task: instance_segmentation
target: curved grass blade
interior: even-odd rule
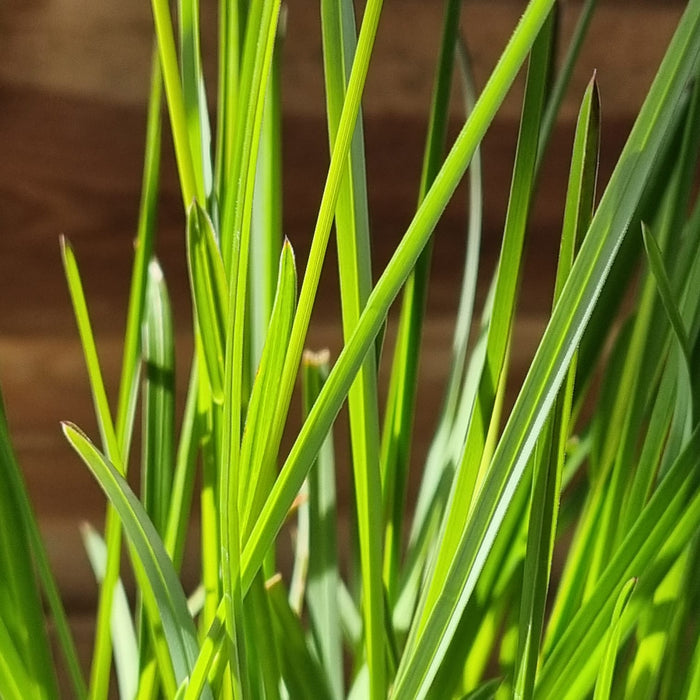
[[[120,579],[115,587],[111,620],[112,645],[114,654],[116,673],[120,696],[124,698],[134,698],[139,684],[139,651],[127,595]],[[104,577],[107,559],[107,549],[104,541],[97,531],[85,522],[81,528],[81,536],[94,574],[99,583]]]
[[[150,618],[154,627],[162,626],[162,632],[178,685],[190,675],[199,652],[194,624],[187,608],[187,602],[176,573],[159,536],[142,506],[118,471],[95,447],[77,427],[69,423],[62,423],[63,431],[68,441],[91,471],[121,518],[123,526],[141,566],[135,569],[149,616],[157,615],[159,619]],[[211,697],[205,688],[204,697]]]
[[[556,306],[500,441],[464,533],[443,583],[441,601],[435,608],[411,654],[404,656],[395,687],[396,698],[414,697],[446,647],[473,589],[491,545],[567,369],[627,227],[635,212],[656,156],[665,139],[686,82],[695,67],[700,48],[700,2],[691,2],[683,16],[589,229],[571,273]]]
[[[402,241],[374,289],[360,318],[357,328],[341,353],[283,467],[243,553],[243,587],[248,586],[282,523],[348,391],[365,355],[382,327],[388,309],[408,275],[446,205],[527,54],[534,39],[554,0],[535,0],[526,10],[491,79],[487,85]],[[292,342],[283,375],[296,348]],[[279,393],[287,391],[285,379]],[[363,40],[361,29],[358,53]]]
[[[689,365],[677,342],[671,347],[675,357],[675,379],[677,386],[676,398],[671,425],[658,471],[663,475],[682,448],[692,427],[697,421],[697,416],[700,409],[700,386],[696,380],[696,374],[692,369],[697,366],[697,358],[691,356]],[[697,348],[698,337],[700,336],[700,297],[695,293],[700,285],[700,227],[697,232],[697,239],[691,268],[683,284],[677,285],[685,288],[677,297],[680,301],[683,326],[689,328],[690,346]],[[696,348],[692,353],[698,354]]]
[[[197,327],[201,338],[201,346],[213,398],[218,403],[223,403],[225,330],[229,311],[227,284],[222,258],[218,247],[212,222],[206,213],[196,201],[188,208],[187,225],[187,246],[188,266]]]

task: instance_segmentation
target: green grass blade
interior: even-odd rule
[[[223,402],[225,331],[229,310],[227,286],[223,263],[212,223],[205,211],[196,202],[188,209],[187,226],[187,254],[191,288],[198,332],[201,337],[204,360],[213,398],[218,403]]]
[[[547,147],[563,101],[570,83],[573,71],[582,46],[586,37],[598,0],[586,0],[582,7],[572,36],[568,44],[566,54],[557,75],[548,98],[547,105],[540,128],[540,139],[537,158],[538,170]]]
[[[7,694],[14,693],[11,660],[17,655],[20,660],[16,682],[23,681],[19,687],[32,697],[48,698],[57,696],[57,688],[38,584],[33,559],[43,556],[42,573],[53,581],[45,561],[45,554],[38,532],[38,526],[30,505],[26,487],[11,444],[3,398],[0,394],[0,582],[0,606],[3,622],[0,632],[0,656],[7,654],[7,659],[0,671],[0,681]],[[72,642],[62,634],[62,641],[76,689],[84,696],[84,687],[79,670],[74,667],[76,656]],[[61,607],[58,622],[65,624],[65,617]],[[39,556],[36,550],[37,544],[41,547]]]
[[[288,597],[279,575],[267,584],[267,592],[273,615],[273,630],[285,685],[291,698],[311,698],[328,699],[332,698],[324,673],[310,652],[302,626],[299,619],[289,606]]]
[[[680,313],[665,265],[662,253],[656,240],[646,224],[642,224],[642,234],[650,268],[656,283],[657,289],[668,318],[688,367],[688,376],[690,377],[691,352],[686,330]]]
[[[689,555],[686,561],[682,579],[680,580],[679,593],[674,605],[670,623],[664,658],[667,662],[659,661],[655,664],[659,678],[659,696],[665,700],[676,697],[682,697],[683,689],[692,673],[692,644],[688,643],[687,631],[692,621],[697,618],[698,606],[698,597],[692,585],[700,565],[700,542],[697,540],[689,546]]]
[[[337,591],[337,596],[338,608],[344,641],[347,646],[352,649],[358,648],[361,643],[362,625],[362,621],[361,616],[348,589],[343,581],[339,580]]]
[[[608,270],[638,204],[656,156],[663,143],[685,84],[695,65],[700,48],[700,3],[691,1],[680,23],[592,222],[580,253],[553,313],[502,437],[447,576],[443,580],[442,603],[436,606],[412,654],[403,660],[404,674],[413,681],[403,683],[400,669],[395,692],[397,697],[413,696],[431,664],[432,658],[439,656],[451,634],[472,591],[488,551],[534,446],[535,441],[554,400],[604,281]]]
[[[677,390],[677,373],[672,363],[668,363],[662,379],[649,421],[649,428],[646,434],[634,476],[629,488],[624,507],[620,517],[619,532],[627,532],[641,511],[651,492],[655,481],[673,415],[674,400]]]
[[[193,362],[175,464],[175,470],[167,524],[163,539],[167,550],[176,569],[179,570],[182,563],[184,548],[195,481],[197,454],[199,442],[199,430],[197,418],[198,378],[198,365],[196,357]]]
[[[496,678],[484,682],[478,687],[461,697],[460,700],[492,700],[497,696],[497,692],[501,684],[501,680]]]
[[[531,698],[534,688],[550,573],[554,539],[556,531],[565,447],[569,434],[569,422],[575,375],[575,359],[569,369],[566,385],[558,397],[541,439],[541,459],[536,459],[534,472],[520,612],[517,680],[514,691],[517,698]],[[586,90],[579,115],[574,143],[554,297],[555,304],[569,275],[577,247],[577,243],[588,228],[592,216],[598,161],[600,126],[600,105],[595,77]]]
[[[294,253],[289,241],[285,239],[279,261],[277,289],[265,344],[250,399],[240,452],[238,504],[242,527],[242,541],[246,540],[276,477],[275,460],[269,458],[268,429],[276,408],[277,395],[276,388],[279,384],[296,303],[296,271]]]
[[[142,347],[144,374],[142,395],[141,468],[141,502],[161,537],[165,534],[171,497],[174,462],[175,363],[175,353],[170,302],[162,270],[156,260],[152,259],[149,265],[142,333]],[[139,648],[143,670],[151,660],[147,619],[139,602],[137,617],[139,621]]]
[[[142,416],[143,423],[142,438],[142,475],[141,479],[142,503],[161,536],[165,533],[171,496],[174,464],[175,356],[171,309],[166,284],[160,267],[154,259],[149,266],[149,272],[143,333],[144,379]]]
[[[69,442],[90,470],[119,514],[125,531],[143,569],[135,567],[136,574],[146,576],[138,582],[140,590],[144,597],[148,614],[158,614],[159,620],[151,619],[154,627],[162,626],[162,633],[167,645],[176,680],[179,684],[190,675],[199,652],[194,624],[187,608],[187,602],[176,573],[154,526],[142,506],[118,471],[94,446],[78,428],[68,423],[63,423],[63,430]]]
[[[283,200],[282,193],[282,125],[281,92],[282,54],[286,15],[281,7],[264,109],[253,197],[252,233],[250,251],[250,266],[251,270],[249,295],[250,315],[250,360],[252,377],[260,361],[274,301],[278,268],[283,238],[282,229]]]
[[[168,0],[152,0],[151,3],[167,101],[184,207],[187,212],[195,199],[202,204],[206,201],[202,178],[195,171],[193,155],[190,149],[187,114],[175,44],[174,33]]]
[[[236,129],[236,108],[239,86],[240,40],[239,2],[230,2],[226,0],[219,0],[218,90],[216,123],[217,127],[215,161],[215,189],[218,203],[225,201],[227,176],[232,166],[233,156],[233,142]]]
[[[111,415],[81,280],[73,249],[65,239],[61,238],[61,249],[64,268],[83,350],[99,430],[104,448],[109,460],[113,463],[122,475],[126,472]],[[108,554],[104,579],[100,590],[90,684],[90,698],[106,698],[108,692],[111,662],[111,646],[110,623],[113,591],[119,576],[121,544],[121,524],[113,509],[108,505],[105,532]]]
[[[47,697],[37,686],[24,664],[21,656],[3,619],[0,616],[0,688],[3,698],[10,700],[24,700],[29,693],[29,698],[36,698]]]
[[[183,101],[189,145],[197,190],[208,198],[212,189],[212,170],[210,150],[210,134],[205,87],[204,82],[200,49],[199,0],[178,0],[178,20]]]
[[[222,599],[210,627],[201,645],[200,652],[195,663],[184,694],[185,700],[199,700],[206,685],[208,676],[216,655],[220,653],[224,644],[226,635],[225,622],[225,607]]]
[[[691,664],[691,672],[687,677],[685,686],[683,692],[683,700],[691,700],[696,697],[697,697],[700,692],[700,637],[699,635],[696,641]]]
[[[271,700],[280,700],[282,676],[278,656],[282,648],[269,638],[274,632],[274,611],[261,570],[249,589],[244,600],[245,648],[245,658],[248,665],[247,673],[251,684],[251,697],[269,698]],[[290,642],[290,631],[286,630],[283,636],[285,646]],[[287,601],[287,608],[292,615],[294,614]],[[300,631],[302,626],[297,622]]]
[[[311,631],[317,650],[320,662],[325,671],[333,699],[340,700],[343,696],[343,659],[341,639],[341,608],[338,591],[340,584],[338,568],[338,536],[336,528],[337,515],[333,433],[329,432],[308,475],[309,545],[308,580],[306,591],[306,601]],[[302,388],[304,415],[308,415],[328,374],[329,352],[313,353],[305,351],[302,363]],[[346,608],[355,606],[349,602]]]
[[[614,669],[621,635],[621,618],[638,580],[633,578],[624,584],[617,598],[608,633],[605,651],[596,682],[593,700],[608,700],[611,696]]]
[[[397,595],[399,565],[402,542],[405,496],[410,459],[412,425],[414,418],[421,339],[428,287],[432,247],[430,241],[423,251],[405,285],[394,352],[382,438],[381,468],[385,508],[385,529],[384,577],[390,602],[394,602]],[[447,0],[436,74],[433,91],[418,199],[419,206],[439,171],[445,151],[451,87],[458,33],[461,2],[457,0]]]
[[[219,480],[220,438],[222,430],[222,417],[218,407],[213,404],[211,396],[205,386],[207,381],[206,372],[201,371],[198,377],[198,413],[196,417],[196,425],[201,453],[201,487],[199,496],[201,509],[201,529],[200,544],[202,555],[202,581],[205,597],[204,608],[200,617],[199,625],[201,635],[212,624],[222,592],[221,569],[221,534],[219,524]]]
[[[239,275],[238,247],[244,244],[249,232],[256,169],[267,86],[270,71],[280,9],[280,0],[259,0],[251,4],[243,23],[239,14],[243,10],[240,2],[238,11],[227,9],[227,13],[233,12],[232,18],[246,29],[242,37],[242,51],[239,57],[227,56],[228,61],[241,66],[235,86],[237,103],[224,105],[236,113],[228,113],[228,118],[236,121],[227,123],[225,128],[230,131],[228,161],[222,164],[226,169],[221,171],[221,182],[231,183],[222,194],[221,243],[225,267],[230,279],[235,279]],[[228,36],[228,50],[233,51],[237,41]],[[247,252],[240,257],[247,261]]]
[[[61,251],[66,277],[83,350],[92,394],[98,426],[102,442],[110,460],[118,466],[122,465],[121,455],[112,419],[99,361],[95,340],[92,330],[85,296],[74,252],[71,245],[65,238],[61,238]]]
[[[382,487],[379,462],[379,428],[376,357],[371,348],[350,391],[348,400],[362,581],[366,652],[370,676],[370,697],[377,698],[386,696],[382,568]],[[345,340],[352,334],[371,290],[371,263],[362,118],[358,114],[346,167],[347,172],[340,189],[335,211],[341,304]],[[349,76],[356,49],[354,10],[352,3],[344,0],[327,0],[321,4],[327,110],[331,152],[335,143]]]
[[[668,235],[674,235],[683,230],[686,217],[689,210],[693,189],[694,175],[700,155],[700,74],[696,72],[682,134],[682,138],[678,148],[672,153],[673,160],[669,169],[672,173],[667,196],[664,201],[662,211],[653,227],[659,241],[665,241]],[[673,265],[680,260],[677,250],[669,250],[666,264]]]
[[[120,579],[115,587],[111,620],[112,643],[114,654],[116,674],[120,696],[124,698],[131,698],[135,697],[139,681],[139,655],[137,639],[131,616],[131,612],[125,590]],[[107,550],[104,540],[89,524],[85,523],[81,528],[81,536],[94,574],[98,581],[102,581],[106,570]]]
[[[551,6],[552,0],[538,0],[529,6],[505,51],[497,68],[487,85],[402,241],[374,289],[361,316],[356,330],[339,357],[315,405],[286,461],[243,553],[243,584],[245,588],[250,582],[281,525],[348,391],[365,355],[379,332],[389,307],[410,272],[468,164],[527,54],[534,39]],[[294,346],[288,355],[285,372],[291,355],[297,350]],[[283,379],[280,393],[286,392],[286,383]],[[362,44],[362,30],[358,47],[358,57]]]
[[[126,324],[117,410],[116,431],[123,456],[128,456],[137,402],[141,330],[149,264],[154,246],[161,149],[161,124],[162,78],[157,50],[153,48],[151,80],[148,107],[147,128],[140,208]]]
[[[307,478],[303,484],[298,497],[296,509],[297,521],[293,539],[294,547],[294,558],[291,576],[289,582],[289,605],[298,617],[302,617],[309,572],[309,552],[310,530],[309,503],[309,486]]]
[[[522,561],[525,553],[526,537],[525,529],[530,492],[528,477],[522,480],[492,548],[474,594],[466,607],[456,631],[430,689],[429,696],[434,698],[452,696],[460,690],[476,688],[484,677],[491,659],[501,640],[501,631],[507,621],[510,630],[515,628],[515,609],[511,600],[516,596],[522,581]],[[501,656],[502,675],[511,675],[513,663],[509,659],[506,670],[502,653]],[[503,633],[504,644],[507,637],[516,637],[511,631]],[[504,690],[513,683],[509,680],[504,685]],[[457,676],[456,669],[464,669],[461,674]],[[514,652],[514,643],[509,646]]]

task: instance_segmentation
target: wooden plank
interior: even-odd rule
[[[149,3],[142,0],[104,0],[88,3],[72,0],[21,0],[4,7],[0,46],[0,82],[37,86],[49,91],[95,97],[112,102],[143,104],[147,94],[152,26]],[[594,68],[598,71],[605,116],[628,115],[638,108],[685,3],[657,0],[653,2],[600,2],[564,111],[570,117],[576,113],[578,100]],[[385,3],[364,102],[365,112],[425,115],[429,100],[441,24],[443,2],[418,0]],[[284,49],[285,108],[288,113],[321,114],[324,104],[321,65],[321,43],[317,2],[288,3],[287,37]],[[464,2],[462,27],[474,57],[477,77],[483,81],[499,56],[522,11],[522,1]],[[211,98],[215,96],[216,3],[202,3],[203,48]],[[571,32],[581,2],[566,2],[562,4],[565,35]],[[519,98],[508,99],[504,109],[514,119],[519,113]]]

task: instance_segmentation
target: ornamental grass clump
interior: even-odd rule
[[[291,242],[282,238],[280,56],[284,24],[280,0],[221,3],[216,118],[210,117],[200,56],[198,1],[179,0],[175,22],[166,0],[152,0],[157,49],[154,53],[141,206],[117,402],[109,405],[76,258],[68,240],[60,244],[100,432],[90,437],[69,421],[62,425],[67,440],[104,491],[109,504],[103,533],[85,525],[83,539],[100,591],[89,678],[84,676],[11,444],[3,411],[0,417],[0,607],[0,697],[56,698],[58,667],[70,680],[74,697],[106,698],[113,674],[121,698],[330,698],[700,698],[700,589],[700,203],[696,187],[700,146],[700,0],[689,1],[610,180],[596,196],[601,106],[594,76],[582,97],[571,157],[552,310],[544,334],[511,411],[504,402],[525,238],[542,158],[596,0],[587,0],[563,60],[556,61],[556,0],[531,0],[486,84],[476,87],[459,30],[460,0],[447,0],[416,213],[385,269],[372,279],[365,158],[360,103],[382,7],[382,0],[367,0],[358,32],[351,0],[321,0],[321,16],[330,161],[308,259],[299,278]],[[415,408],[418,362],[434,227],[465,174],[470,196],[465,264],[444,399],[429,453],[412,478],[421,481],[415,510],[407,511],[406,494]],[[167,106],[181,187],[195,340],[184,413],[175,414],[173,326],[166,283],[154,251],[163,100]],[[483,195],[479,146],[515,78],[527,61],[527,76],[501,252],[483,308],[475,308]],[[338,357],[303,350],[332,224],[336,234],[344,345]],[[339,569],[333,422],[347,400],[354,485],[352,576]],[[184,591],[178,575],[192,512],[201,519],[201,586]],[[296,381],[300,376],[305,419],[288,452],[279,449]],[[459,76],[467,117],[453,144],[446,145],[452,73]],[[279,532],[288,519],[296,522],[293,571],[278,572],[276,549],[291,546]],[[387,313],[402,291],[396,345],[381,349]],[[123,546],[135,575],[137,596],[130,601],[120,580]],[[381,362],[390,367],[388,399],[380,411],[377,376]],[[57,640],[55,664],[46,629],[43,600]],[[141,471],[139,494],[126,481],[128,466]],[[574,532],[567,548],[556,548],[565,532]],[[554,548],[562,574],[551,577]],[[139,429],[140,454],[129,448]]]

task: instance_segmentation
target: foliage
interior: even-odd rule
[[[108,512],[103,536],[87,527],[82,534],[100,589],[91,677],[84,678],[0,406],[0,695],[5,698],[53,698],[59,693],[42,611],[43,592],[74,696],[102,699],[109,693],[113,663],[122,697],[342,698],[552,697],[694,697],[700,682],[697,581],[700,558],[700,204],[695,186],[700,140],[700,0],[690,0],[605,191],[596,199],[601,106],[594,76],[583,96],[573,147],[551,317],[510,413],[503,404],[525,243],[542,157],[595,2],[587,1],[562,65],[556,68],[557,6],[554,0],[531,0],[487,83],[477,92],[459,31],[460,1],[447,0],[416,213],[384,271],[373,281],[361,99],[383,2],[367,0],[358,33],[351,0],[321,0],[321,10],[330,164],[301,286],[290,241],[282,240],[280,58],[285,9],[278,0],[221,2],[216,132],[212,138],[199,46],[198,1],[179,0],[176,24],[166,0],[152,0],[157,50],[154,54],[141,207],[116,412],[110,409],[74,251],[62,241],[63,262],[84,352],[100,435],[95,444],[71,422],[63,425],[64,436],[107,494]],[[466,260],[445,396],[410,526],[406,497],[415,409],[418,361],[434,227],[466,172],[470,195]],[[167,105],[183,198],[195,342],[185,412],[176,420],[173,330],[167,287],[155,255],[163,93]],[[480,143],[528,56],[527,79],[500,258],[477,323],[476,297],[482,202]],[[344,347],[331,367],[328,353],[302,353],[333,222],[336,232]],[[339,567],[333,423],[347,400],[354,485],[354,572]],[[194,497],[201,505],[201,587],[188,599],[178,577]],[[300,366],[305,420],[288,454],[279,448]],[[460,75],[467,117],[453,144],[447,149],[448,110],[455,65]],[[294,571],[278,574],[275,551],[287,541],[281,530],[288,519],[296,520]],[[394,354],[380,352],[388,311],[404,289]],[[137,583],[138,598],[131,608],[119,576],[124,539]],[[382,416],[378,400],[378,366],[390,362],[389,398]],[[130,450],[141,396],[141,456]],[[127,467],[140,462],[140,495],[127,482]],[[623,294],[635,297],[631,310],[619,312]],[[564,571],[554,576],[555,551]],[[602,372],[602,391],[591,389]]]

